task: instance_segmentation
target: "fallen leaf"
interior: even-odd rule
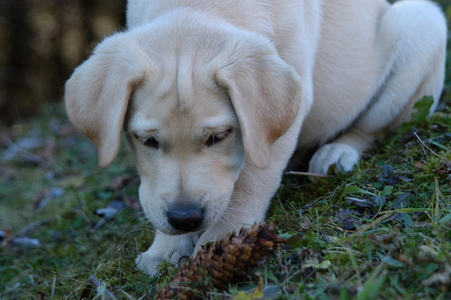
[[[424,170],[423,166],[425,165],[420,161],[416,161],[415,164],[415,168],[416,168],[418,172],[423,172]]]
[[[311,223],[307,221],[303,220],[299,222],[299,232],[305,232],[311,229],[312,227]]]
[[[351,230],[356,229],[356,224],[358,225],[362,225],[362,221],[356,219],[350,214],[358,214],[358,212],[355,212],[348,209],[341,209],[339,210],[338,210],[333,219],[335,223],[340,224],[343,229],[346,230]]]
[[[445,264],[445,267],[443,272],[437,272],[433,274],[429,277],[425,279],[421,282],[422,285],[429,286],[434,286],[436,285],[445,287],[445,288],[450,286],[451,282],[450,277],[451,279],[451,267],[449,264]]]
[[[303,246],[305,238],[305,237],[298,235],[294,236],[293,236],[287,239],[287,244],[291,249],[295,249],[300,247]]]
[[[414,266],[414,264],[411,259],[409,259],[406,255],[402,254],[401,254],[399,255],[398,255],[397,259],[401,262],[409,266]]]
[[[410,201],[410,199],[412,195],[411,193],[404,193],[400,195],[391,203],[391,208],[394,209],[398,209],[405,208],[409,207]]]
[[[432,171],[433,173],[442,174],[451,174],[451,160],[447,160],[443,161],[440,167]]]
[[[13,238],[12,240],[12,244],[13,246],[30,247],[36,247],[40,246],[40,242],[38,239],[23,237],[19,237],[17,238]]]
[[[387,164],[386,164],[383,169],[383,171],[382,176],[379,177],[379,181],[387,183],[385,184],[393,186],[402,180],[405,181],[410,181],[412,180],[403,176],[396,175],[394,170],[392,166]]]
[[[363,208],[377,208],[375,202],[369,199],[364,199],[353,197],[346,197],[346,200],[349,200],[348,205],[354,205]],[[375,195],[374,197],[376,197]]]
[[[386,256],[381,253],[377,252],[376,254],[382,262],[386,263],[388,265],[395,267],[405,267],[406,265],[402,262],[389,256]]]
[[[107,207],[112,208],[113,208],[119,211],[125,208],[126,205],[122,201],[118,200],[113,200],[108,203]]]
[[[393,243],[398,234],[399,233],[393,232],[395,233],[384,234],[386,235],[381,235],[369,234],[368,237],[373,240],[385,245]]]
[[[115,208],[109,207],[104,208],[96,209],[94,213],[98,216],[106,220],[107,221],[109,221],[115,218],[118,213],[118,210]]]
[[[418,248],[419,249],[421,253],[421,257],[425,258],[429,258],[433,260],[434,259],[438,256],[438,252],[436,250],[429,246],[425,245],[419,245]]]

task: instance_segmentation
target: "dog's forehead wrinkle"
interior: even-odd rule
[[[201,121],[199,126],[205,128],[214,128],[229,127],[233,127],[235,124],[235,118],[232,116],[226,114],[224,115],[220,115],[208,118],[205,119]]]
[[[158,131],[161,126],[160,122],[156,121],[157,120],[141,119],[132,119],[130,122],[129,126],[129,130],[131,131],[140,132],[149,132],[149,133]]]

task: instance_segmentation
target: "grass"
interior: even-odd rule
[[[338,166],[334,176],[318,179],[287,175],[274,199],[266,218],[275,223],[278,232],[288,240],[287,246],[278,253],[277,258],[270,258],[253,274],[249,274],[249,282],[231,286],[227,293],[212,292],[212,298],[253,299],[270,294],[276,299],[451,299],[451,293],[451,100],[451,68],[447,67],[446,87],[440,108],[430,119],[419,114],[378,147],[367,153],[358,168],[349,174],[341,173]],[[125,146],[112,166],[104,170],[97,169],[95,149],[87,140],[71,130],[60,106],[46,106],[38,119],[12,127],[0,137],[4,146],[0,154],[0,229],[5,236],[0,249],[0,299],[72,299],[81,297],[104,299],[106,289],[121,299],[150,298],[154,295],[157,283],[166,284],[176,270],[170,265],[162,265],[160,278],[150,278],[135,268],[133,259],[150,245],[153,231],[137,205],[138,182],[130,152]],[[94,213],[109,206],[116,207],[120,212],[109,221]],[[21,236],[39,241],[39,245],[30,245],[13,239]],[[101,281],[96,285],[92,283],[91,275]],[[420,105],[419,110],[428,107],[426,102]]]

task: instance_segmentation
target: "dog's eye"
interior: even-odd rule
[[[160,146],[157,140],[153,137],[146,139],[144,143],[143,144],[148,147],[155,148],[153,149],[158,149]]]
[[[212,134],[208,137],[208,138],[206,142],[205,143],[206,146],[209,147],[221,141],[221,139]]]
[[[140,137],[136,135],[135,136],[144,146],[156,149],[159,149],[160,146],[157,140],[153,137],[146,138]]]
[[[230,129],[220,134],[210,134],[210,135],[206,141],[205,144],[207,147],[210,147],[220,142],[226,138],[232,131],[232,129]]]

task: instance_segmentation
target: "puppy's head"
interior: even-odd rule
[[[76,70],[66,85],[65,101],[68,114],[74,125],[98,146],[100,166],[106,166],[113,160],[118,150],[121,131],[124,127],[133,150],[141,182],[139,193],[141,203],[147,216],[158,229],[169,234],[176,234],[204,229],[224,216],[242,167],[245,161],[257,168],[267,168],[270,158],[271,146],[292,125],[300,106],[300,81],[294,70],[280,59],[272,44],[265,38],[221,24],[215,25],[204,18],[185,16],[184,18],[166,17],[155,21],[151,24],[109,37],[98,46],[92,56]]]

